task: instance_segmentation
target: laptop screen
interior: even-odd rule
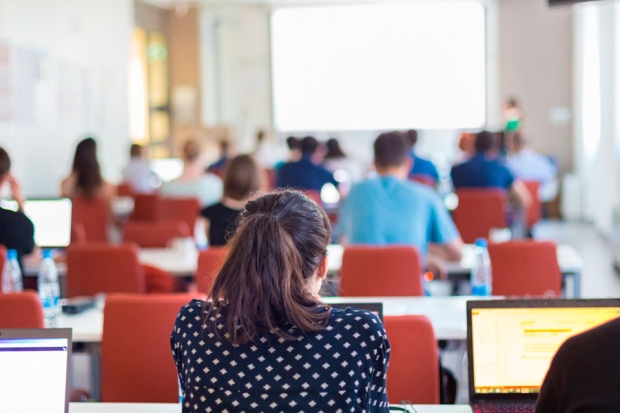
[[[24,206],[24,212],[30,219],[33,223],[35,230],[35,244],[42,248],[63,248],[69,245],[71,237],[71,226],[72,204],[70,199],[64,198],[58,199],[30,199],[25,201]],[[13,200],[3,200],[0,204],[4,209],[17,210],[17,203]]]
[[[527,394],[538,393],[554,355],[561,344],[568,338],[616,318],[620,316],[620,307],[604,307],[557,307],[521,308],[471,308],[471,343],[474,390],[475,394]]]
[[[68,360],[70,352],[70,338],[4,338],[4,330],[0,336],[0,393],[0,400],[2,400],[2,411],[28,413],[65,413],[67,408],[67,382]]]

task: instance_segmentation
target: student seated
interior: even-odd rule
[[[568,339],[558,350],[551,364],[540,391],[536,409],[536,413],[573,413],[580,412],[615,413],[620,412],[620,353],[617,348],[620,341],[620,319],[616,319],[593,329]]]
[[[467,161],[453,167],[451,173],[453,184],[456,189],[463,188],[478,188],[499,189],[507,191],[510,200],[515,206],[526,208],[530,202],[530,197],[527,189],[522,181],[515,179],[513,175],[507,167],[494,157],[493,153],[495,140],[492,134],[487,131],[482,131],[476,136],[475,143],[476,153],[474,157]]]
[[[277,177],[277,188],[290,188],[304,190],[320,191],[325,184],[330,183],[337,187],[338,184],[331,173],[323,167],[317,164],[316,156],[319,145],[318,141],[312,137],[306,137],[301,142],[301,159],[297,161],[293,161],[285,164],[279,169]]]
[[[236,232],[229,242],[229,254],[211,289],[208,302],[194,301],[180,310],[171,337],[171,345],[184,397],[183,412],[205,411],[222,412],[338,412],[389,412],[386,379],[390,348],[389,341],[378,317],[367,311],[351,309],[334,309],[322,303],[318,294],[327,273],[327,247],[330,237],[330,223],[322,209],[300,192],[285,191],[265,195],[247,203]]]
[[[405,142],[409,145],[409,155],[413,163],[409,174],[410,178],[420,178],[428,180],[428,183],[435,185],[439,180],[439,175],[436,168],[432,162],[416,155],[415,149],[418,139],[418,132],[415,130],[410,130],[404,133]]]
[[[203,160],[198,142],[192,140],[188,140],[183,147],[184,165],[184,169],[182,175],[178,178],[162,185],[160,192],[163,196],[180,198],[187,197],[194,197],[198,199],[202,207],[204,207],[215,204],[221,199],[222,193],[222,179],[211,173],[205,173]]]
[[[144,158],[143,150],[144,148],[138,144],[132,144],[130,150],[130,161],[126,168],[123,171],[123,182],[127,183],[131,188],[133,192],[140,194],[150,194],[154,192],[156,188],[160,186],[161,182],[159,178],[152,170],[147,159]]]
[[[221,246],[226,245],[229,236],[233,234],[236,228],[238,218],[247,202],[257,195],[257,192],[264,189],[263,171],[259,167],[251,155],[238,155],[228,163],[224,178],[224,194],[222,200],[218,203],[202,210],[201,215],[206,219],[209,246]]]
[[[10,172],[11,164],[11,160],[5,149],[0,148],[0,191],[7,185],[9,185],[12,197],[17,203],[17,212],[0,208],[0,245],[5,246],[7,250],[12,249],[17,251],[20,262],[23,256],[31,253],[35,247],[34,234],[34,228],[33,224],[30,220],[23,212],[23,208],[25,199],[22,193],[21,187],[16,179]]]
[[[220,177],[222,177],[227,164],[231,157],[230,145],[229,141],[224,139],[220,141],[218,145],[220,153],[220,158],[216,162],[212,164],[207,168],[207,172],[212,173]]]
[[[434,256],[442,260],[457,261],[462,259],[462,242],[453,222],[441,200],[434,190],[416,182],[408,181],[411,164],[406,143],[400,133],[392,132],[379,135],[374,144],[375,167],[380,177],[361,182],[353,187],[340,212],[342,243],[374,245],[410,245],[417,248],[424,260],[427,256],[432,243]],[[433,269],[442,272],[437,267]]]

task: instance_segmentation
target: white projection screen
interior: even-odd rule
[[[285,8],[273,10],[271,18],[271,34],[274,118],[276,129],[282,131],[374,130],[415,128],[426,129],[466,129],[483,127],[486,117],[485,8],[477,1],[434,0],[395,4]]]

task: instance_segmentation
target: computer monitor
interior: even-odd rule
[[[551,362],[560,345],[570,337],[620,317],[620,300],[497,300],[468,302],[468,352],[470,383],[470,401],[483,396],[515,395],[536,398]]]
[[[69,399],[69,370],[71,355],[71,329],[0,329],[0,398],[1,404],[0,411],[7,412],[34,413],[68,413]]]
[[[24,202],[24,212],[30,219],[33,223],[35,232],[34,236],[36,245],[42,248],[64,248],[68,246],[71,240],[72,204],[70,199],[66,198],[58,198],[54,199],[29,199]],[[0,205],[3,209],[17,210],[17,202],[13,200],[1,200]]]

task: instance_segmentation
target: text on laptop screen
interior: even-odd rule
[[[35,244],[40,247],[66,247],[69,245],[71,236],[71,224],[72,204],[70,199],[65,198],[61,199],[36,199],[24,201],[24,212],[30,219],[33,223],[35,231]],[[1,204],[2,208],[17,211],[17,203],[12,200],[3,200]]]
[[[58,338],[38,339],[0,339],[0,389],[1,411],[27,413],[65,413],[65,408],[67,373],[68,340]]]
[[[553,357],[561,344],[570,337],[597,326],[620,316],[620,307],[572,307],[570,308],[478,308],[472,310],[472,340],[474,383],[475,392],[484,394],[493,393],[538,393]]]

